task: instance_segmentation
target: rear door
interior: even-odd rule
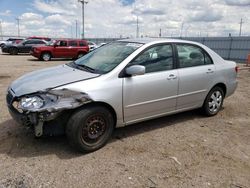
[[[71,41],[69,41],[68,44],[69,47],[68,54],[67,53],[68,57],[73,58],[73,57],[77,57],[78,49],[78,45],[77,41],[73,40]]]
[[[29,53],[31,49],[34,44],[35,41],[33,40],[29,40],[23,43],[23,44],[19,46],[19,52],[22,53]]]
[[[208,89],[212,86],[215,73],[215,67],[209,55],[200,47],[195,45],[189,44],[176,44],[176,46],[178,57],[178,66],[179,84],[177,104],[177,110],[199,107],[203,104],[205,98],[208,92]]]
[[[143,120],[144,119],[148,119],[165,114],[176,109],[176,100],[178,88],[178,79],[177,70],[175,69],[172,46],[171,44],[161,44],[152,47],[146,50],[135,58],[128,66],[135,65],[143,65],[146,69],[146,73],[143,75],[128,77],[123,78],[123,94],[124,116],[124,120],[127,124]]]

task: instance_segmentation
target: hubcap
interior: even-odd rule
[[[222,98],[223,98],[221,93],[220,91],[216,91],[214,92],[213,92],[210,98],[209,103],[209,108],[210,112],[215,113],[220,109],[222,102]]]
[[[47,61],[50,59],[50,55],[48,54],[44,54],[43,57],[44,60]]]
[[[103,116],[101,115],[94,115],[90,117],[89,117],[85,123],[84,127],[82,131],[82,137],[83,141],[89,144],[92,144],[96,142],[104,135],[106,128],[106,122]]]

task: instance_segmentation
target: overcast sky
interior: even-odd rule
[[[230,33],[234,36],[239,36],[240,23],[241,17],[243,20],[242,31],[242,35],[250,35],[250,0],[153,0],[88,0],[88,4],[85,5],[85,37],[136,37],[136,25],[137,15],[139,21],[140,35],[147,36],[159,36],[160,28],[162,31],[162,36],[171,36],[176,37],[181,35],[184,36],[226,36]],[[15,18],[20,18],[20,27],[21,35],[26,36],[34,35],[56,37],[76,37],[76,19],[78,23],[78,34],[80,33],[82,20],[81,11],[81,4],[76,0],[0,0],[0,18],[2,29],[4,35],[17,35],[17,22]]]

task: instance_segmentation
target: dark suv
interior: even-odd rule
[[[89,47],[86,40],[74,39],[59,39],[61,40],[56,40],[48,45],[44,46],[36,47],[32,48],[30,54],[37,58],[41,60],[48,61],[52,58],[72,58],[76,59],[81,57],[89,52]]]
[[[12,55],[17,55],[19,53],[29,53],[32,48],[32,47],[37,46],[39,46],[46,45],[48,42],[44,40],[31,39],[29,40],[24,40],[21,42],[17,44],[10,44],[6,45],[2,48],[2,52],[11,54]]]

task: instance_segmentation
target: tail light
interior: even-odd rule
[[[237,65],[235,68],[235,72],[238,73],[239,71],[239,67]]]

